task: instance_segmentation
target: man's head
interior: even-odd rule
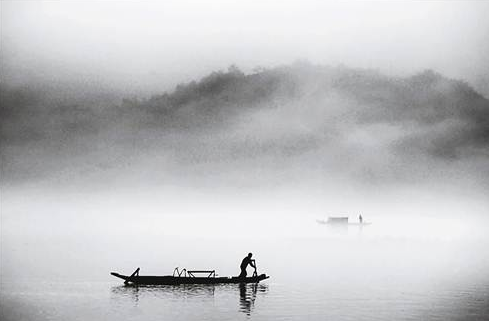
[[[252,257],[252,253],[248,253],[248,258],[251,258]]]

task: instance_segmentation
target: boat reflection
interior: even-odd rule
[[[134,302],[137,307],[139,300],[139,287],[134,286],[130,286],[122,285],[118,286],[112,287],[111,291],[114,296],[112,297],[115,298],[121,298],[127,297],[131,298]]]
[[[117,301],[130,299],[137,306],[146,299],[152,299],[179,300],[191,298],[199,299],[204,301],[208,299],[214,300],[215,296],[220,298],[225,297],[237,297],[239,292],[239,311],[244,313],[249,316],[254,308],[256,298],[259,293],[268,293],[268,286],[264,284],[254,284],[226,284],[204,285],[153,285],[143,286],[125,285],[115,286],[111,288],[112,300]]]
[[[269,287],[263,284],[258,284],[239,284],[240,301],[240,311],[244,313],[250,317],[257,296],[257,292],[266,293]]]
[[[214,296],[215,289],[216,285],[181,284],[183,285],[124,285],[112,287],[112,292],[113,294],[132,298],[137,303],[141,296],[166,297],[170,296],[185,297],[199,296],[206,297]]]

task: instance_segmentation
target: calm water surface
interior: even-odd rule
[[[379,287],[375,288],[355,287],[331,287],[327,284],[305,285],[270,282],[260,284],[200,286],[159,286],[133,287],[101,282],[54,283],[40,282],[20,285],[2,284],[3,291],[9,293],[2,295],[2,320],[9,320],[208,320],[231,320],[242,319],[265,320],[301,320],[305,319],[316,320],[332,319],[337,320],[487,320],[489,309],[488,285],[468,284],[459,287],[419,288],[413,287],[400,289],[393,285],[392,288]]]
[[[18,274],[12,268],[2,271],[1,298],[1,320],[278,320],[489,320],[489,263],[487,253],[487,243],[475,242],[428,240],[401,240],[385,238],[341,238],[281,239],[254,241],[229,241],[203,239],[196,242],[185,242],[161,238],[161,255],[150,255],[141,242],[126,247],[127,252],[115,251],[108,242],[102,247],[99,242],[90,243],[88,239],[78,247],[64,235],[64,243],[52,239],[34,242],[16,242],[12,239],[2,246],[9,248],[7,259],[8,266],[18,266]],[[240,258],[246,254],[245,248],[254,248],[260,273],[268,273],[271,278],[259,284],[238,285],[172,286],[126,286],[108,274],[112,270],[128,274],[146,257],[141,274],[171,274],[170,261],[175,257],[188,262],[191,253],[198,257],[189,266],[196,268],[215,267],[222,276],[237,273]],[[22,253],[23,245],[38,250],[34,261],[30,261]],[[136,253],[138,248],[143,252],[135,258],[128,257],[126,253]]]
[[[23,208],[23,199],[3,206],[1,231],[0,316],[1,321],[23,320],[263,320],[489,320],[489,239],[486,232],[488,219],[470,225],[467,217],[463,220],[422,216],[416,221],[414,216],[368,217],[376,223],[364,229],[356,227],[334,230],[318,224],[313,216],[293,215],[243,216],[241,220],[225,213],[217,215],[136,215],[139,211],[131,210],[127,215],[120,211],[110,214],[100,210],[92,212],[80,206],[68,211],[52,206],[41,215],[35,217],[33,208]],[[124,287],[121,280],[109,275],[112,271],[130,275],[139,266],[143,275],[169,275],[175,267],[200,270],[215,269],[220,276],[238,275],[241,259],[250,251],[254,253],[259,273],[267,273],[271,278],[257,285]]]

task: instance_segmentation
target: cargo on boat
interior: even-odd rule
[[[139,275],[140,267],[130,276],[120,274],[112,271],[110,274],[124,280],[124,284],[141,285],[168,285],[191,284],[213,284],[236,283],[257,283],[270,277],[265,274],[258,275],[255,271],[251,277],[217,277],[215,271],[216,270],[188,270],[184,269],[180,272],[177,267],[174,271],[173,275],[159,276],[149,276]]]

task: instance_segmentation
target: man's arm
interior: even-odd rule
[[[255,262],[254,258],[253,260],[250,260],[250,265],[254,268],[256,268]]]

